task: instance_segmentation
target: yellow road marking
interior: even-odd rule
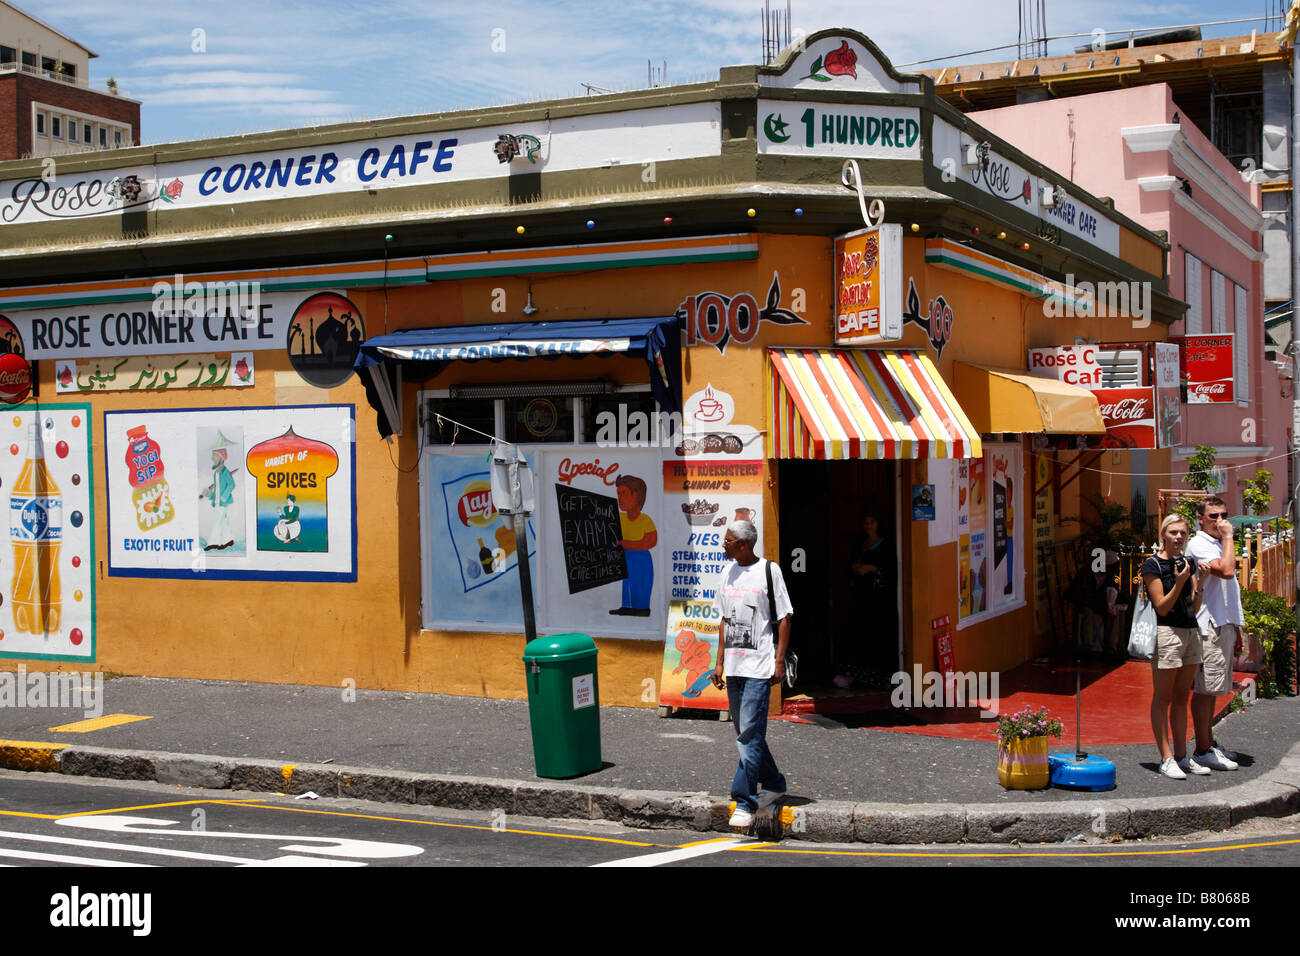
[[[0,739],[0,748],[35,748],[59,750],[65,748],[70,745],[63,743],[40,742]]]
[[[461,824],[379,815],[353,813],[295,807],[284,807],[272,804],[256,803],[246,803],[240,805],[252,808],[307,813],[416,824],[439,827],[499,832],[526,835],[532,835],[617,844],[630,846],[674,849],[675,845],[665,845],[593,836],[570,834],[561,834],[509,828],[495,828],[491,826]],[[210,801],[219,804],[227,801]]]
[[[1262,847],[1300,844],[1300,838],[1268,842],[1240,844],[1218,847],[1169,849],[1165,850],[1076,852],[954,853],[887,851],[838,851],[790,848],[771,844],[756,844],[737,847],[738,851],[753,852],[875,857],[976,859],[1049,858],[1072,857],[1108,857],[1170,855],[1217,852]]]
[[[683,849],[701,845],[729,841],[735,838],[730,837],[721,837],[710,839],[690,842],[678,845],[677,849]]]
[[[50,732],[83,733],[114,726],[150,719],[150,716],[145,716],[125,714],[114,714],[70,723],[50,728]]]

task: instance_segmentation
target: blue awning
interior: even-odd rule
[[[643,357],[648,367],[651,390],[663,411],[681,412],[681,373],[679,324],[676,316],[638,318],[511,323],[402,330],[368,339],[363,345],[354,365],[360,372],[370,370],[364,379],[369,400],[380,416],[380,430],[384,437],[393,432],[384,406],[400,407],[400,379],[395,376],[397,370],[414,366],[420,377],[435,375],[447,362],[570,357],[623,354]],[[389,391],[387,403],[380,398],[385,390]]]

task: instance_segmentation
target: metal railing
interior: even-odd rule
[[[79,76],[70,76],[64,73],[41,68],[16,61],[0,63],[0,74],[14,72],[18,72],[80,88],[113,95],[120,95],[118,91],[107,87],[91,87],[88,78]]]

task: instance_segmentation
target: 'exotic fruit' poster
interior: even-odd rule
[[[114,411],[104,413],[108,509],[109,574],[119,576],[289,580],[352,581],[356,576],[354,406],[349,405]]]

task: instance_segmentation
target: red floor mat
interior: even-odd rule
[[[1080,705],[1082,730],[1081,742],[1084,749],[1106,745],[1154,743],[1150,722],[1151,678],[1149,662],[1096,661],[1082,663]],[[1066,728],[1059,744],[1052,740],[1052,749],[1073,748],[1075,739],[1075,673],[1073,660],[1042,663],[1030,662],[1000,676],[998,712],[1006,715],[1028,707],[1047,706]],[[993,719],[980,719],[976,708],[946,709],[917,707],[908,710],[915,723],[883,725],[879,729],[932,736],[993,741],[996,724]],[[1220,713],[1227,707],[1233,695],[1222,695],[1218,700]],[[1237,674],[1237,683],[1253,675]],[[1192,725],[1189,713],[1189,737]]]

